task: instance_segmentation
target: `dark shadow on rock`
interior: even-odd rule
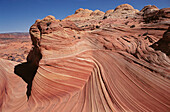
[[[32,82],[39,66],[39,62],[42,58],[42,55],[40,50],[39,47],[33,47],[33,48],[29,53],[27,57],[27,62],[20,64],[16,65],[14,69],[14,73],[20,77],[28,84],[27,87],[27,96],[28,100],[30,95],[31,95]]]
[[[14,71],[14,73],[21,77],[28,85],[27,86],[27,93],[26,93],[29,100],[29,95],[30,97],[31,93],[32,82],[37,71],[38,67],[39,66],[32,66],[32,64],[27,62],[20,64],[15,66]]]
[[[170,42],[170,26],[167,31],[163,34],[163,38],[162,38],[157,42],[156,42],[149,47],[151,47],[156,50],[161,50],[159,51],[163,52],[168,56],[170,56],[170,44],[169,46]]]

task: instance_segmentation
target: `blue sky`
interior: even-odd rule
[[[145,6],[151,4],[151,5],[155,5],[159,8],[165,8],[170,7],[170,0],[0,0],[0,33],[9,32],[28,32],[31,25],[38,19],[42,19],[48,15],[52,15],[56,17],[56,19],[62,19],[74,13],[77,9],[81,8],[85,8],[89,9],[94,10],[98,9],[105,12],[106,11],[110,9],[114,9],[119,5],[127,3],[131,5],[136,9],[140,10]]]

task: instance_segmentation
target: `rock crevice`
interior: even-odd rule
[[[29,96],[31,95],[32,82],[34,78],[36,73],[39,66],[39,62],[42,58],[42,55],[40,47],[40,40],[38,39],[34,39],[33,35],[32,35],[30,31],[33,46],[29,53],[27,57],[27,62],[22,63],[15,66],[14,71],[15,74],[19,76],[28,84],[27,86],[27,90],[26,94],[29,100]],[[40,28],[38,32],[40,32],[40,38],[41,36],[41,31]]]

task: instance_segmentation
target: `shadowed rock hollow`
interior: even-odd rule
[[[155,6],[146,6],[140,12],[128,4],[124,4],[117,7],[114,10],[110,10],[105,13],[98,10],[93,11],[81,8],[76,10],[75,14],[69,16],[62,20],[57,20],[52,16],[48,16],[41,20],[37,20],[30,28],[30,32],[33,48],[28,55],[26,65],[15,63],[1,59],[0,60],[0,89],[0,111],[7,111],[11,112],[16,111],[31,111],[35,112],[39,111],[70,112],[121,112],[128,111],[139,112],[144,111],[148,112],[152,111],[157,112],[166,112],[170,111],[170,88],[170,70],[169,47],[169,29],[170,23],[169,8],[159,9]],[[26,91],[28,91],[28,85],[26,89],[26,83],[31,80],[32,87],[28,102],[27,100]],[[18,68],[15,72],[21,77],[19,77],[13,73],[13,69],[16,64]]]

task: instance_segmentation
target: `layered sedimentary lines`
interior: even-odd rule
[[[37,106],[31,108],[34,108],[36,112],[38,108],[40,112],[43,110],[50,111],[81,111],[85,112],[90,111],[97,111],[101,112],[106,111],[144,111],[164,111],[169,110],[169,80],[142,67],[137,64],[133,64],[125,59],[123,59],[123,56],[118,53],[114,53],[109,51],[102,51],[91,51],[89,52],[87,51],[74,57],[70,57],[62,59],[53,59],[52,63],[48,62],[40,66],[34,80],[32,90],[32,94],[30,98],[29,102],[36,102]],[[43,105],[41,106],[37,104]]]
[[[33,76],[31,96],[30,95],[28,100],[26,96],[26,83],[12,72],[13,68],[17,63],[13,63],[0,59],[0,74],[0,91],[2,94],[0,98],[0,112],[8,111],[55,112],[137,112],[152,112],[166,112],[170,111],[170,71],[169,48],[169,30],[168,28],[170,24],[169,15],[169,8],[161,9],[160,10],[155,6],[150,5],[145,7],[140,11],[127,4],[119,5],[115,10],[110,10],[105,13],[98,10],[93,11],[86,9],[78,9],[73,15],[69,16],[63,20],[57,20],[52,16],[48,16],[41,20],[37,20],[30,28],[30,33],[33,46],[34,46],[27,57],[27,63],[38,68],[34,78]],[[20,75],[22,78],[22,73]]]
[[[103,63],[105,60],[108,63],[102,64],[103,72],[105,73],[102,73],[106,88],[109,95],[111,99],[113,104],[115,103],[114,107],[115,106],[119,108],[115,110],[118,111],[159,111],[161,107],[162,109],[160,110],[164,111],[168,110],[169,106],[168,100],[166,99],[169,99],[168,96],[167,92],[165,88],[169,89],[167,84],[168,80],[162,80],[161,81],[160,76],[153,76],[156,75],[146,69],[144,69],[140,66],[133,65],[129,62],[119,57],[121,57],[121,56],[117,54],[108,52],[107,53],[103,52],[99,52],[100,55],[103,55],[103,57],[107,56],[109,58],[105,59],[98,59],[99,63]],[[108,65],[112,65],[112,67],[105,67]],[[157,105],[157,107],[154,106]],[[96,59],[98,58],[97,56]],[[109,72],[104,72],[107,71]]]
[[[26,111],[27,104],[26,91],[26,84],[22,79],[15,75],[13,71],[14,67],[17,63],[8,61],[1,59],[0,60],[0,81],[1,79],[0,84],[0,111],[3,112],[10,111],[8,112],[21,111]]]

